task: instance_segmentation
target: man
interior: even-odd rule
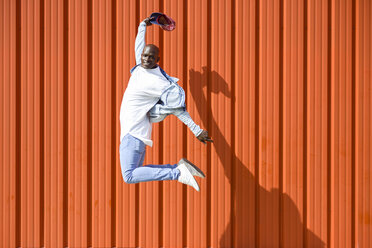
[[[146,18],[139,26],[135,44],[136,65],[131,71],[132,74],[122,100],[120,115],[121,130],[120,159],[123,178],[126,183],[135,183],[151,181],[172,180],[177,180],[182,183],[192,186],[195,190],[199,191],[199,187],[193,176],[205,177],[204,173],[197,167],[186,159],[182,159],[175,165],[150,165],[142,166],[145,154],[145,145],[152,146],[151,134],[152,128],[152,123],[162,121],[167,115],[172,114],[176,116],[189,127],[189,128],[200,141],[206,144],[206,141],[213,142],[208,136],[208,132],[202,129],[197,125],[193,121],[185,108],[185,94],[182,88],[176,83],[178,79],[169,76],[158,66],[159,58],[159,48],[153,44],[145,45],[145,39],[146,27],[151,25],[151,18]]]

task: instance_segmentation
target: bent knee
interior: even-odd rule
[[[136,183],[133,179],[132,172],[130,171],[128,172],[124,172],[123,175],[124,182],[128,184],[132,184]]]

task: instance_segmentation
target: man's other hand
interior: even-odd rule
[[[208,132],[205,130],[203,130],[202,133],[200,133],[197,137],[197,139],[205,144],[207,144],[206,141],[210,142],[214,142],[213,141],[208,135]]]
[[[147,18],[143,20],[146,24],[146,26],[150,26],[153,24],[149,21],[151,21],[155,18],[148,17]]]

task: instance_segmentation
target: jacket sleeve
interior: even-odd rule
[[[141,22],[138,28],[138,31],[135,42],[135,53],[136,63],[137,65],[141,63],[141,55],[146,44],[145,41],[146,28],[146,24],[145,22]]]
[[[196,137],[200,135],[200,134],[203,130],[194,122],[189,114],[186,110],[178,110],[173,113],[173,114],[186,125],[187,125],[189,129],[193,132]]]

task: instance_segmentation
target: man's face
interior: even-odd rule
[[[143,68],[148,69],[152,69],[156,67],[159,60],[159,50],[154,46],[145,46],[145,47],[142,54],[141,55],[141,63]]]

